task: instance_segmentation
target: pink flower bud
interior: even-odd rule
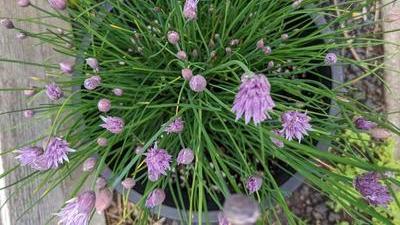
[[[106,99],[100,99],[98,103],[98,108],[100,112],[106,112],[110,111],[111,107],[111,103],[110,100]]]
[[[193,162],[194,158],[194,154],[192,150],[193,149],[187,148],[186,149],[182,149],[179,153],[177,159],[178,165],[182,164],[187,165],[191,164]]]
[[[368,131],[369,133],[374,139],[379,140],[384,140],[389,138],[393,135],[388,130],[381,128],[374,128]]]
[[[84,87],[88,90],[93,90],[97,88],[101,83],[102,80],[100,76],[92,76],[89,78],[85,79],[84,83]]]
[[[107,182],[105,178],[101,177],[98,177],[96,181],[96,182],[95,186],[97,190],[99,190],[105,188],[107,186]]]
[[[1,25],[7,29],[11,29],[15,28],[15,27],[13,23],[10,19],[4,18],[6,19],[1,19],[0,22]]]
[[[173,44],[177,44],[179,42],[180,38],[179,32],[178,34],[176,31],[169,31],[167,35],[167,40],[168,38],[169,43]]]
[[[94,157],[89,157],[91,158],[86,159],[83,164],[82,170],[85,172],[92,172],[94,169],[96,165],[97,161],[98,160]]]
[[[119,88],[117,88],[113,89],[113,91],[114,95],[118,96],[122,96],[123,94],[123,90]]]
[[[263,49],[265,46],[264,41],[265,40],[261,39],[257,42],[256,47],[257,45],[257,49]]]
[[[67,0],[48,0],[49,3],[52,8],[56,10],[65,10],[67,7]]]
[[[34,114],[34,111],[32,110],[25,110],[23,113],[24,117],[27,118],[32,118]]]
[[[111,206],[113,198],[113,193],[107,188],[101,188],[96,194],[96,198],[95,207],[98,214],[103,214],[105,210],[109,208]]]
[[[74,63],[68,61],[64,61],[64,62],[59,63],[60,69],[63,73],[71,74],[73,71]]]
[[[99,64],[97,59],[95,58],[87,58],[86,61],[87,65],[97,72],[99,72]]]
[[[186,60],[187,59],[187,55],[186,52],[182,51],[179,51],[176,55],[177,58],[181,60]]]
[[[268,55],[272,53],[272,51],[271,47],[267,46],[263,48],[262,49],[265,55]]]
[[[193,73],[191,69],[185,68],[186,69],[182,69],[181,73],[183,78],[188,81],[193,77]]]
[[[337,57],[335,53],[328,53],[325,57],[325,63],[328,65],[332,65],[337,63]]]
[[[30,0],[17,0],[17,4],[21,7],[26,7],[30,5]]]
[[[24,90],[24,95],[30,97],[34,95],[35,94],[35,90],[33,89],[28,89]]]
[[[159,189],[156,189],[149,194],[146,200],[145,206],[148,208],[153,208],[162,204],[164,201],[166,197],[164,190],[157,188]]]
[[[286,34],[282,34],[281,37],[282,40],[285,41],[289,39],[289,35],[285,33]]]
[[[206,79],[201,75],[196,75],[191,79],[189,83],[191,90],[195,91],[196,92],[202,92],[206,89],[207,83]]]
[[[97,139],[97,144],[102,147],[104,147],[108,145],[108,140],[106,138],[100,137]]]
[[[121,182],[121,184],[124,188],[130,190],[128,189],[132,189],[136,184],[136,181],[132,178],[127,178]]]

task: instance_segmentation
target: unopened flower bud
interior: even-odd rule
[[[34,95],[35,94],[35,90],[33,89],[28,89],[24,90],[24,95],[30,97]]]
[[[256,45],[257,49],[263,49],[265,47],[264,40],[262,39],[260,39],[257,43]]]
[[[337,57],[335,53],[328,53],[325,57],[325,63],[328,65],[332,65],[337,63]]]
[[[384,140],[389,138],[393,135],[389,131],[383,128],[374,128],[368,131],[369,133],[374,139],[379,140]]]
[[[74,64],[73,62],[65,61],[60,63],[59,62],[60,70],[64,73],[71,74],[73,71]]]
[[[184,149],[182,149],[179,153],[177,159],[178,165],[182,164],[187,165],[191,164],[193,162],[194,158],[194,154],[192,149],[188,148]]]
[[[56,10],[65,10],[67,7],[67,0],[48,0],[49,3],[52,8]]]
[[[289,35],[285,33],[286,34],[282,34],[281,37],[282,40],[285,41],[289,39]]]
[[[206,89],[207,83],[206,79],[201,75],[197,75],[193,77],[192,78],[189,83],[191,90],[193,90],[195,92],[202,92]]]
[[[111,206],[113,199],[113,193],[107,188],[101,188],[96,194],[96,198],[95,207],[98,214],[103,214],[105,210],[109,208]]]
[[[96,181],[96,182],[95,186],[97,190],[99,190],[105,188],[107,186],[107,182],[105,178],[101,177],[98,177]]]
[[[240,43],[240,40],[238,39],[234,39],[232,40],[231,40],[229,44],[231,44],[229,45],[233,47],[236,46]]]
[[[98,103],[98,110],[101,112],[106,112],[110,111],[111,107],[111,101],[107,99],[100,99]]]
[[[267,46],[266,45],[263,49],[262,47],[262,51],[263,51],[265,55],[269,55],[273,52],[272,51],[271,47]]]
[[[173,44],[177,44],[179,42],[180,38],[179,32],[178,34],[176,31],[169,31],[167,35],[167,40],[168,38],[169,43]]]
[[[188,81],[193,77],[193,73],[191,69],[185,68],[186,69],[182,69],[181,73],[183,78]]]
[[[32,118],[34,114],[34,111],[32,110],[25,110],[23,113],[24,117],[27,118]]]
[[[117,88],[113,89],[113,91],[114,95],[118,96],[122,96],[123,94],[123,90],[119,88]]]
[[[17,2],[18,6],[22,7],[26,7],[30,5],[30,3],[31,5],[30,0],[17,0]]]
[[[94,157],[89,157],[91,158],[86,159],[83,164],[82,170],[85,172],[92,172],[94,169],[96,165],[97,161],[98,160]]]
[[[99,72],[99,64],[97,59],[95,58],[87,58],[86,60],[86,64],[90,67],[97,72]]]
[[[177,58],[181,60],[186,60],[187,59],[187,55],[186,52],[182,51],[179,51],[176,55]]]
[[[99,137],[97,140],[97,144],[102,147],[104,147],[108,145],[108,140],[107,139],[103,137]]]
[[[130,189],[131,189],[136,185],[136,181],[132,178],[128,178],[124,179],[121,183],[121,184],[124,188],[129,190]]]

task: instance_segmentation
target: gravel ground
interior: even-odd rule
[[[344,212],[335,212],[328,205],[329,199],[322,194],[305,183],[288,199],[288,204],[292,211],[299,217],[303,219],[310,225],[335,225],[343,221],[352,221]],[[364,78],[352,84],[352,88],[348,90],[348,95],[359,100],[370,107],[381,113],[384,109],[384,86],[382,80],[382,71],[378,70],[376,75]],[[139,210],[131,204],[124,204],[120,196],[116,195],[114,205],[106,212],[107,223],[110,225],[134,225],[140,214]],[[345,50],[341,53],[354,59],[358,59],[374,58],[383,54],[383,48],[358,48]],[[369,12],[367,16],[355,18],[347,23],[363,23],[369,21],[373,21],[380,17],[375,10],[375,5],[367,8],[363,12]],[[362,72],[360,68],[353,66],[345,66],[345,81],[351,81],[359,77]],[[380,31],[380,27],[368,26],[347,34],[351,37],[368,33]],[[163,221],[149,220],[147,224],[154,224],[158,225],[165,224],[175,224],[169,221]],[[275,223],[285,225],[284,216],[282,216],[281,223]],[[382,62],[378,60],[374,63],[378,65]],[[124,214],[123,210],[127,211]],[[339,0],[334,1],[340,2]]]

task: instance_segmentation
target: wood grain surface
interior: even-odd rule
[[[390,32],[385,34],[384,38],[387,42],[385,45],[385,80],[388,86],[385,93],[387,112],[389,112],[389,119],[396,125],[400,128],[400,46],[400,31]],[[383,3],[388,5],[384,7],[383,14],[383,26],[385,31],[400,30],[400,5],[400,1],[384,0]],[[397,148],[396,157],[400,160],[400,137],[397,136]],[[396,45],[390,44],[392,43],[396,43]]]
[[[29,207],[31,202],[37,199],[37,194],[33,194],[36,187],[36,182],[26,185],[23,189],[11,188],[0,191],[0,205],[5,203],[0,212],[0,225],[45,225],[53,213],[57,212],[66,200],[70,199],[70,194],[74,181],[78,180],[81,174],[77,173],[63,184],[58,187],[43,200],[26,214],[21,214]],[[37,117],[30,119],[23,118],[21,111],[8,114],[0,114],[0,152],[5,152],[36,138],[46,133],[51,122],[49,118]],[[56,54],[51,47],[42,44],[37,40],[30,38],[23,40],[15,39],[17,31],[0,28],[0,58],[12,59],[37,63],[58,63],[62,57]],[[7,88],[22,88],[32,86],[42,86],[44,85],[35,83],[30,77],[45,78],[46,70],[42,67],[0,61],[0,89]],[[46,26],[16,20],[18,18],[22,19],[31,18],[42,18],[43,14],[32,7],[22,8],[18,7],[15,0],[0,0],[0,18],[12,18],[18,28],[35,32],[44,31]],[[28,108],[40,104],[48,103],[47,98],[42,95],[32,103],[28,103],[29,99],[23,95],[23,91],[0,91],[0,112],[19,110]],[[30,174],[33,171],[26,167],[16,169],[12,175],[0,179],[0,188],[11,184]],[[0,174],[17,165],[14,154],[0,155]],[[45,19],[53,25],[68,29],[69,25],[62,21],[51,19]],[[96,225],[106,224],[103,216],[95,216],[91,224]],[[46,0],[36,0],[31,3],[50,10]],[[54,220],[47,224],[55,224],[58,222]]]

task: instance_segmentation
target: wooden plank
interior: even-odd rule
[[[385,80],[389,88],[385,93],[387,112],[397,112],[395,113],[389,114],[389,120],[395,124],[396,126],[400,127],[400,68],[400,47],[386,42],[384,49],[385,49]],[[389,4],[383,8],[383,27],[385,31],[399,30],[400,28],[400,2],[391,0],[383,0],[384,5]],[[395,43],[398,45],[400,44],[400,31],[392,32],[384,34],[384,40],[388,42]],[[396,157],[400,160],[400,137],[397,136],[397,148]]]
[[[81,173],[77,173],[69,180],[56,189],[47,197],[19,220],[17,219],[32,200],[32,192],[35,188],[35,183],[30,184],[20,190],[14,196],[15,189],[0,190],[0,205],[9,199],[0,211],[0,225],[41,225],[46,223],[53,213],[57,211],[70,196],[71,190],[75,181],[79,179]],[[23,118],[22,113],[14,113],[0,116],[0,152],[8,150],[20,144],[24,144],[27,140],[31,140],[42,135],[48,128],[51,122],[50,119],[27,119]],[[38,41],[31,38],[23,40],[17,40],[15,37],[17,31],[0,28],[0,58],[5,58],[40,63],[51,61],[55,63],[60,61],[62,56],[58,55],[52,50],[50,46],[42,45],[37,45]],[[0,88],[28,87],[34,85],[41,86],[30,79],[33,76],[42,78],[46,76],[45,68],[26,65],[0,62]],[[32,7],[24,8],[17,7],[15,0],[6,0],[1,2],[0,13],[0,17],[21,18],[41,17],[44,14]],[[2,92],[0,94],[0,112],[23,109],[34,105],[28,105],[28,100],[21,91]],[[9,185],[33,172],[27,167],[18,169],[12,176],[8,176],[0,180],[0,188]],[[10,168],[16,165],[15,155],[10,154],[0,156],[0,174]],[[42,25],[19,22],[15,22],[16,26],[24,30],[28,30],[34,32],[44,31],[46,28]],[[40,0],[32,1],[35,5],[50,10],[47,1]],[[99,225],[105,224],[104,216],[95,216],[92,224]],[[51,24],[68,29],[69,25],[61,21],[52,19]],[[47,97],[41,96],[34,102],[48,103]],[[54,221],[49,224],[57,223]]]

